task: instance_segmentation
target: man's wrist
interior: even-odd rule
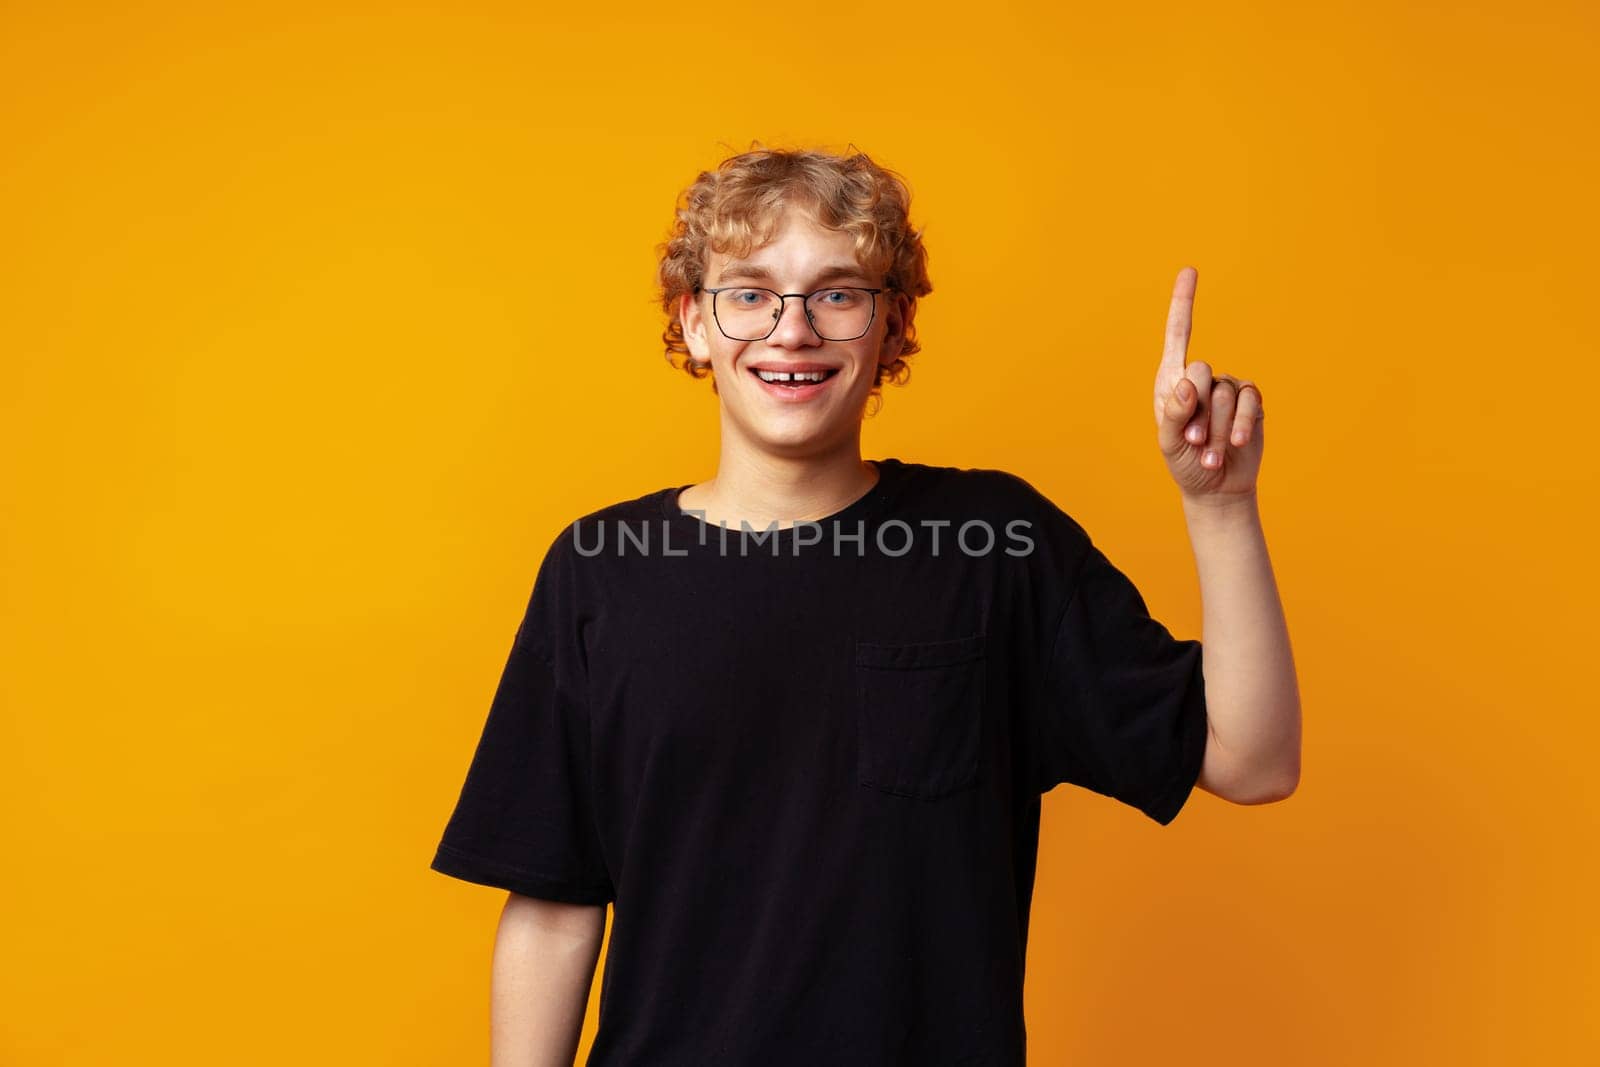
[[[1247,493],[1222,496],[1215,494],[1200,495],[1180,494],[1186,519],[1192,524],[1223,525],[1259,522],[1259,503],[1256,490]]]

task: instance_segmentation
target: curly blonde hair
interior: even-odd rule
[[[711,251],[742,257],[770,239],[786,208],[794,205],[812,212],[821,226],[853,234],[858,262],[875,273],[884,272],[887,286],[907,295],[913,304],[932,291],[922,233],[909,222],[910,192],[905,180],[856,149],[842,156],[820,150],[762,148],[757,141],[749,151],[726,158],[715,171],[704,171],[680,195],[670,236],[658,248],[661,303],[669,321],[663,333],[666,360],[698,379],[710,374],[711,362],[695,359],[686,345],[678,306],[682,294],[696,292],[703,282]],[[911,371],[905,359],[920,350],[913,321],[907,321],[903,346],[896,361],[878,367],[873,391],[876,395],[884,382],[905,383]]]

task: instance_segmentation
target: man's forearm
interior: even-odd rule
[[[1226,780],[1216,784],[1243,803],[1289,794],[1297,786],[1300,772],[1301,719],[1298,689],[1286,622],[1271,567],[1254,493],[1228,505],[1182,498],[1200,583],[1203,603],[1203,651],[1207,711],[1216,742],[1228,757],[1215,765],[1227,768]]]
[[[511,893],[502,912],[495,941],[491,997],[491,1067],[573,1067],[588,999],[604,931],[605,906],[566,905]]]

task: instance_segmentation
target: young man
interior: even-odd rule
[[[915,351],[915,302],[932,290],[902,182],[864,156],[758,150],[731,158],[688,189],[660,265],[669,349],[693,375],[711,374],[721,407],[721,453],[714,478],[622,501],[573,522],[548,548],[433,870],[510,892],[495,950],[492,1017],[495,1064],[571,1063],[609,903],[615,908],[590,1065],[1024,1064],[1023,974],[1042,794],[1066,781],[1133,806],[1166,825],[1196,785],[1239,804],[1284,799],[1299,781],[1300,711],[1289,644],[1255,505],[1262,446],[1260,390],[1185,357],[1196,275],[1179,272],[1155,385],[1156,440],[1180,489],[1202,587],[1206,642],[1178,640],[1148,614],[1139,592],[1072,518],[1016,475],[860,456],[860,429],[867,402]]]

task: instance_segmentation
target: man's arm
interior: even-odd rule
[[[1201,585],[1203,605],[1203,666],[1209,735],[1198,785],[1221,798],[1246,805],[1282,800],[1294,792],[1300,778],[1301,716],[1297,682],[1285,620],[1268,555],[1255,498],[1253,493],[1243,500],[1224,504],[1184,498],[1184,509]]]
[[[1180,490],[1200,580],[1203,603],[1203,668],[1209,732],[1198,786],[1235,803],[1252,804],[1283,800],[1297,788],[1300,775],[1301,717],[1296,677],[1285,623],[1260,523],[1256,490],[1264,449],[1264,414],[1261,388],[1251,380],[1215,373],[1208,362],[1187,360],[1198,272],[1187,266],[1178,272],[1169,309],[1165,345],[1155,380],[1154,405],[1159,448]]]
[[[603,937],[606,906],[576,905],[532,898],[514,892],[509,894],[500,918],[494,950],[491,998],[491,1067],[572,1067],[577,1052],[589,992]]]

